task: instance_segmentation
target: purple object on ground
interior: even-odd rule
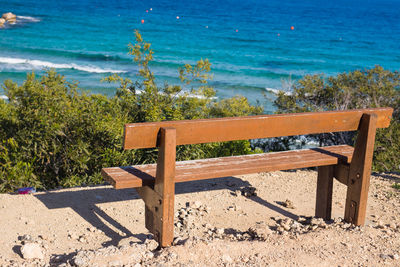
[[[24,187],[26,188],[22,188],[18,189],[18,194],[28,194],[35,193],[36,191],[34,187]]]

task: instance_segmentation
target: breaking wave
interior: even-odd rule
[[[19,58],[0,57],[0,63],[11,65],[15,66],[18,69],[46,68],[65,69],[72,69],[92,73],[124,73],[127,71],[108,69],[103,69],[95,66],[87,65],[79,65],[74,63],[66,64],[54,63],[46,61],[25,59]]]
[[[17,21],[18,19],[23,20],[29,22],[40,22],[41,20],[37,18],[28,16],[17,16]]]
[[[276,95],[281,92],[282,92],[286,95],[292,95],[292,92],[289,92],[281,89],[269,88],[268,87],[264,89],[266,90],[266,91],[274,93]]]

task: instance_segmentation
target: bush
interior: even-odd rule
[[[125,123],[153,121],[191,119],[259,114],[263,111],[260,106],[251,106],[245,98],[239,96],[219,101],[215,98],[215,91],[207,85],[211,64],[206,60],[201,60],[194,66],[186,65],[178,71],[184,86],[164,84],[160,86],[155,83],[155,78],[149,67],[153,52],[137,31],[136,33],[136,45],[130,45],[130,51],[140,68],[138,80],[134,82],[116,75],[105,78],[106,81],[118,81],[120,85],[115,96],[111,98],[101,95],[91,95],[80,92],[76,84],[67,82],[64,77],[51,69],[40,80],[33,74],[28,74],[25,82],[21,86],[11,81],[6,81],[3,87],[9,100],[0,100],[0,192],[11,192],[20,187],[33,186],[39,189],[48,189],[102,183],[100,172],[103,167],[150,163],[155,162],[158,149],[147,149],[123,151],[122,146],[123,127]],[[177,159],[181,160],[219,156],[253,153],[248,141],[181,146],[177,147]],[[187,93],[182,89],[192,86]]]
[[[400,157],[398,157],[398,151],[400,151],[400,73],[386,70],[379,66],[374,67],[374,68],[362,71],[359,70],[326,78],[320,75],[307,75],[294,86],[292,94],[279,93],[274,103],[277,108],[277,113],[303,112],[314,111],[339,110],[367,108],[382,107],[393,107],[394,111],[393,118],[390,127],[386,129],[378,129],[376,138],[373,169],[376,171],[400,171]],[[322,145],[348,144],[352,145],[354,141],[354,133],[327,133],[319,135],[311,135],[306,137],[306,142],[302,142],[301,146],[310,141],[315,141]],[[285,148],[293,146],[298,137],[284,138]],[[278,143],[282,144],[281,138]]]

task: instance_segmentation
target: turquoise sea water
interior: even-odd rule
[[[237,0],[223,1],[180,1],[153,0],[148,1],[76,0],[63,1],[55,0],[0,0],[0,13],[11,11],[19,16],[17,24],[0,29],[0,83],[9,78],[21,83],[25,78],[27,72],[32,70],[41,75],[45,68],[55,68],[69,79],[79,81],[81,87],[97,93],[113,95],[116,87],[100,83],[100,79],[114,72],[134,79],[137,69],[128,53],[127,44],[133,41],[133,29],[139,29],[145,40],[152,43],[155,54],[155,61],[152,68],[160,82],[164,80],[177,83],[177,68],[185,63],[194,63],[201,58],[208,58],[211,62],[214,75],[213,84],[218,93],[218,97],[227,97],[237,94],[245,95],[253,102],[258,99],[264,102],[263,93],[269,94],[274,89],[287,90],[290,83],[307,74],[323,73],[331,75],[346,71],[371,67],[377,64],[391,70],[400,70],[400,0],[350,0],[324,1],[320,0],[266,1],[241,1]],[[268,103],[266,111],[273,109]]]

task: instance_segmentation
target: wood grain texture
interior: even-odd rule
[[[160,146],[157,163],[154,187],[154,191],[160,195],[162,199],[160,203],[161,207],[161,217],[157,216],[160,213],[155,212],[154,224],[153,228],[156,239],[162,247],[166,247],[172,245],[174,230],[174,210],[175,188],[175,175],[176,153],[176,130],[173,128],[161,128],[160,137]]]
[[[310,167],[333,165],[343,162],[350,163],[352,158],[353,151],[353,147],[344,145],[334,146],[311,149],[288,151],[229,157],[176,162],[176,170],[175,183],[197,180],[222,177],[268,171],[285,170]],[[148,165],[142,165],[123,167],[103,168],[102,173],[103,177],[117,189],[136,187],[140,187],[144,185],[154,185],[156,170],[156,164],[150,164]]]
[[[377,115],[377,127],[382,129],[389,126],[393,108],[376,108],[370,109],[305,113],[284,114],[226,118],[176,121],[138,123],[125,125],[124,144],[124,149],[149,148],[157,146],[158,134],[161,127],[172,127],[176,129],[177,133],[177,137],[176,144],[178,145],[228,141],[275,137],[332,132],[351,131],[357,130],[361,117],[363,113],[372,113]]]
[[[365,221],[366,210],[372,162],[376,130],[377,118],[376,114],[364,114],[362,117],[352,160],[350,164],[348,185],[345,210],[345,220],[356,225],[363,225]]]
[[[316,201],[315,216],[321,218],[325,220],[331,220],[332,202],[333,183],[334,169],[334,165],[329,166],[322,166],[318,167],[317,187],[316,196]]]

